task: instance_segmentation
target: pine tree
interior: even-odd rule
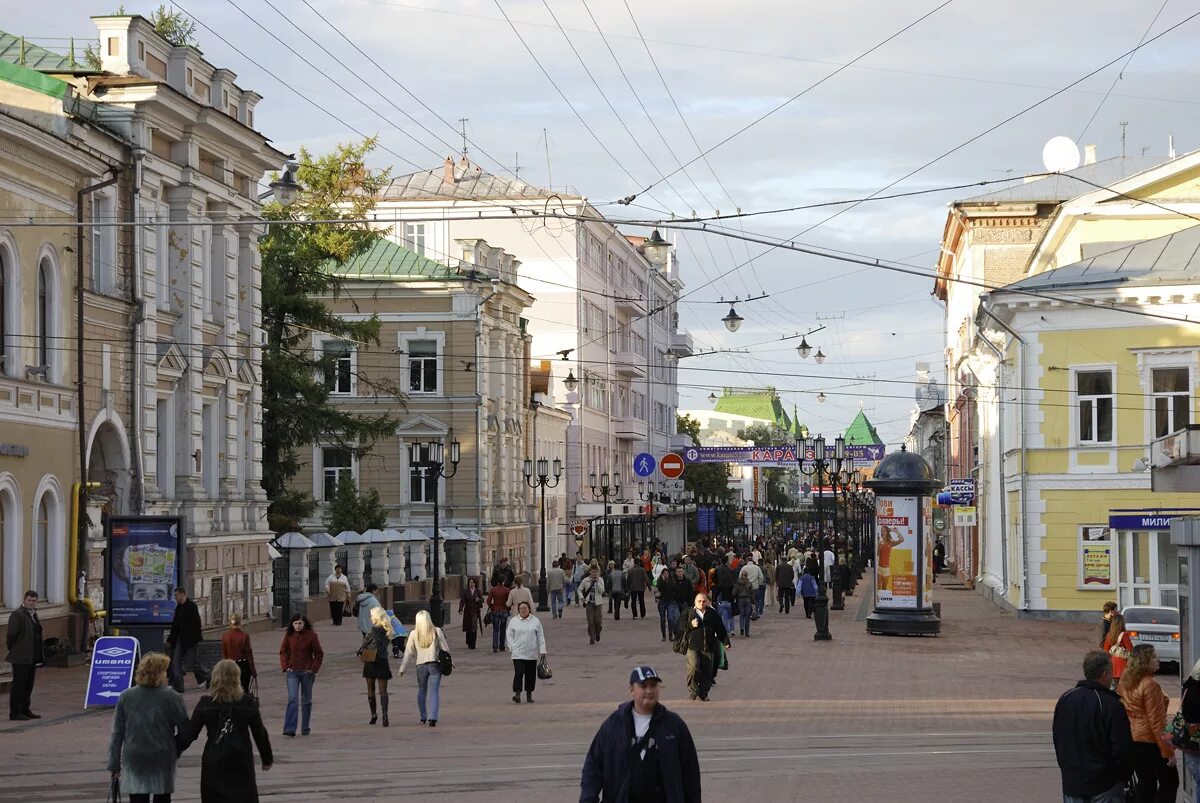
[[[369,169],[365,161],[377,142],[371,137],[361,143],[341,145],[319,158],[302,149],[296,178],[303,187],[297,202],[286,208],[274,203],[264,206],[263,214],[271,223],[259,246],[262,258],[262,310],[266,341],[263,353],[263,487],[271,504],[268,513],[270,528],[278,533],[293,529],[316,509],[312,495],[288,486],[300,468],[299,449],[312,443],[345,448],[361,458],[377,439],[394,433],[395,420],[390,416],[364,415],[330,403],[330,389],[324,379],[333,366],[333,356],[312,351],[314,331],[367,347],[379,344],[379,318],[349,321],[332,312],[323,299],[337,296],[342,287],[329,268],[360,255],[387,232],[363,223],[288,225],[293,220],[362,220],[368,217],[377,195],[388,180],[388,172]],[[360,374],[356,377],[359,395],[385,396],[403,402],[397,383]]]

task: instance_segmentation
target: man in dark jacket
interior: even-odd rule
[[[686,609],[683,627],[685,631],[683,638],[687,639],[687,681],[691,698],[706,701],[715,675],[714,661],[718,643],[723,644],[727,650],[730,645],[730,638],[720,615],[712,608],[708,596],[702,593],[695,596],[694,605]]]
[[[202,623],[198,608],[194,602],[189,599],[184,588],[180,587],[175,589],[176,606],[170,631],[166,643],[172,658],[170,665],[171,685],[180,693],[184,693],[184,674],[192,670],[198,685],[208,686],[208,674],[198,659],[197,645],[203,640]]]
[[[640,609],[640,617],[644,619],[646,615],[644,598],[646,588],[648,584],[648,574],[639,560],[625,573],[629,596],[629,605],[632,618],[638,618]]]
[[[490,585],[494,586],[499,584],[511,588],[514,582],[515,574],[506,557],[502,556],[494,568],[490,578]]]
[[[789,613],[795,602],[795,575],[794,568],[785,560],[781,559],[775,569],[775,579],[780,613]]]
[[[38,593],[33,589],[25,591],[22,606],[13,611],[9,619],[6,632],[7,660],[13,667],[10,694],[10,720],[28,720],[41,718],[31,711],[31,697],[34,684],[36,668],[44,662],[42,632],[42,626],[36,614]]]
[[[700,770],[695,745],[689,730],[682,719],[658,702],[661,681],[653,667],[641,666],[633,670],[630,677],[631,701],[624,703],[604,721],[591,743],[582,768],[580,803],[694,803],[701,802]]]
[[[1061,773],[1064,799],[1072,803],[1118,803],[1125,800],[1124,785],[1132,769],[1133,747],[1130,724],[1124,707],[1118,695],[1109,689],[1112,679],[1112,664],[1108,653],[1098,650],[1088,651],[1083,662],[1084,679],[1059,698],[1054,711],[1052,731],[1056,754]]]

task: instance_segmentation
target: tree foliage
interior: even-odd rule
[[[196,46],[196,41],[194,35],[198,24],[180,11],[169,8],[165,5],[161,5],[150,15],[149,20],[158,34],[169,43],[176,46]],[[119,13],[124,13],[123,5]]]
[[[692,491],[697,499],[705,495],[724,496],[728,491],[728,470],[726,465],[721,463],[697,463],[689,465],[683,477],[685,489]],[[677,415],[677,433],[689,435],[694,446],[699,446],[700,421],[689,415]]]
[[[344,471],[339,474],[335,497],[329,506],[329,528],[332,533],[339,533],[347,530],[361,533],[369,529],[382,529],[386,524],[387,514],[381,502],[378,491],[373,488],[361,494],[351,472]]]
[[[356,344],[360,350],[379,344],[380,321],[375,315],[366,320],[347,320],[329,309],[326,299],[338,297],[342,287],[329,268],[342,264],[368,249],[384,232],[362,223],[287,225],[289,220],[361,220],[369,216],[377,195],[389,178],[388,172],[372,170],[364,161],[377,142],[373,137],[356,144],[341,145],[319,158],[302,149],[296,176],[303,188],[297,201],[287,209],[274,202],[264,206],[263,215],[270,222],[266,236],[261,241],[263,326],[267,334],[263,357],[263,486],[270,501],[269,517],[271,528],[278,532],[296,528],[300,519],[311,515],[316,505],[310,494],[288,487],[299,469],[298,448],[311,444],[340,446],[361,457],[377,439],[394,432],[395,421],[390,416],[364,415],[330,401],[330,389],[324,378],[332,371],[334,356],[311,349],[315,332]],[[397,385],[386,378],[357,375],[358,394],[403,398]]]

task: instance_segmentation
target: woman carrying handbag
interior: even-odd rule
[[[371,632],[365,635],[363,643],[357,652],[363,666],[362,675],[366,682],[370,716],[369,724],[373,725],[377,723],[376,686],[379,686],[379,705],[382,715],[382,727],[389,727],[389,707],[388,682],[392,676],[388,660],[388,645],[395,635],[390,615],[381,606],[370,610]]]
[[[404,675],[410,661],[415,661],[417,668],[418,690],[417,698],[420,722],[435,728],[438,720],[440,704],[440,682],[444,673],[440,665],[443,659],[450,666],[448,644],[442,630],[434,626],[428,611],[422,610],[416,613],[414,628],[407,641],[404,657],[399,670],[400,677]]]
[[[1120,612],[1114,611],[1109,622],[1109,628],[1104,640],[1103,647],[1110,655],[1113,667],[1113,688],[1116,689],[1130,657],[1133,646],[1131,638],[1125,628],[1125,618]]]

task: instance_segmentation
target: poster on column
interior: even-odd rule
[[[111,623],[116,626],[143,625],[170,625],[175,607],[173,589],[182,584],[183,546],[181,538],[181,519],[177,517],[109,516],[106,520],[107,543],[106,560],[106,603]]]
[[[922,607],[927,609],[932,607],[932,595],[934,578],[933,565],[933,546],[934,540],[932,504],[932,497],[924,495],[921,499],[923,526],[923,565],[922,574],[924,579],[922,594]]]
[[[923,515],[918,496],[878,497],[876,505],[876,608],[913,609],[918,608],[918,595],[916,561],[922,559],[918,549],[918,518]]]

